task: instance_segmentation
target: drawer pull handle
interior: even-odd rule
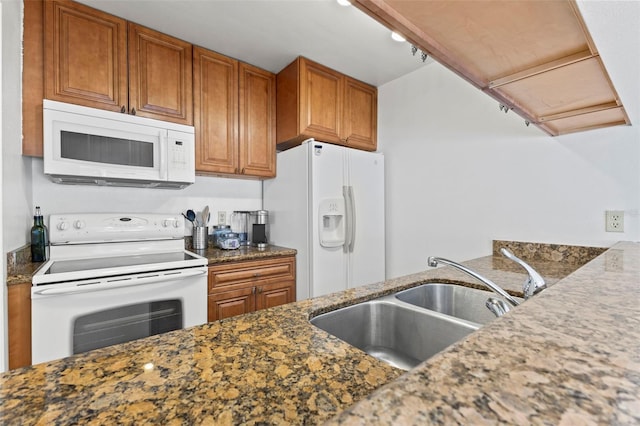
[[[254,275],[253,275],[255,278],[260,277],[260,273],[256,273],[258,272],[254,273]]]

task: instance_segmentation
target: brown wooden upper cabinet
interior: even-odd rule
[[[299,57],[277,74],[277,134],[278,148],[285,149],[298,145],[304,140],[312,137],[318,140],[370,151],[375,151],[377,147],[377,89],[303,57]]]
[[[274,177],[276,173],[275,120],[276,79],[274,74],[200,47],[194,47],[194,96],[196,139],[196,172],[200,174],[227,175],[239,175],[248,177],[265,178]]]
[[[68,1],[45,1],[45,98],[97,108],[118,111],[128,106],[127,61],[127,24],[125,20],[80,4]]]
[[[188,125],[193,125],[192,74],[192,45],[161,33],[124,20],[78,3],[66,0],[45,1],[44,40],[45,74],[45,98],[87,106],[121,112]]]

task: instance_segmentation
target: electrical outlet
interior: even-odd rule
[[[224,211],[218,211],[218,224],[221,225],[225,225],[226,223],[226,212]]]
[[[624,211],[605,211],[605,228],[606,232],[624,232]]]

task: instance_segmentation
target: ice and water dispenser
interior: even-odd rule
[[[320,245],[327,248],[343,246],[345,242],[345,229],[346,225],[345,212],[345,203],[343,198],[338,198],[334,199],[325,199],[320,201],[319,206],[319,227]]]

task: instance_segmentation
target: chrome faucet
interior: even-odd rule
[[[522,260],[515,256],[512,252],[505,248],[501,248],[501,253],[507,258],[517,263],[525,269],[529,275],[523,285],[523,292],[525,300],[531,297],[546,288],[546,284],[544,280],[537,271],[535,271],[532,267]]]
[[[510,303],[514,307],[519,305],[519,302],[515,299],[499,286],[492,281],[482,276],[470,269],[460,264],[447,259],[432,256],[428,258],[428,265],[432,267],[436,267],[440,263],[452,266],[464,272],[480,281],[488,287],[493,291],[501,296]]]
[[[512,252],[505,248],[501,248],[501,253],[507,258],[517,263],[525,269],[529,275],[523,285],[523,292],[525,300],[538,293],[546,288],[546,283],[539,273],[524,261],[515,256]],[[435,267],[440,263],[454,267],[464,272],[480,281],[496,293],[501,296],[514,307],[520,303],[499,286],[492,281],[482,276],[470,269],[460,264],[447,259],[432,256],[428,258],[428,266]],[[501,316],[510,310],[509,306],[501,300],[493,298],[489,298],[486,303],[486,307],[497,316]]]

